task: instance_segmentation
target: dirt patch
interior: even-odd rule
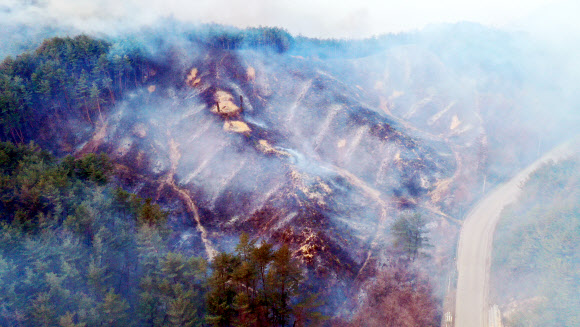
[[[459,120],[457,115],[454,115],[452,118],[452,120],[450,126],[450,130],[453,130],[457,128],[461,123],[461,121]]]
[[[457,167],[454,173],[454,175],[449,178],[445,179],[439,180],[435,183],[433,190],[429,192],[429,196],[433,204],[437,203],[440,201],[448,194],[450,187],[453,183],[459,176],[462,171],[462,161],[458,151],[453,150]]]
[[[439,180],[435,183],[434,188],[429,194],[432,203],[438,203],[447,193],[451,184],[452,180],[452,178],[448,178],[448,179]]]
[[[87,153],[96,152],[100,145],[103,144],[105,138],[107,134],[107,129],[108,125],[105,121],[104,123],[99,123],[96,131],[91,139],[78,151],[77,156],[81,156]]]
[[[393,161],[397,163],[401,163],[402,162],[401,155],[401,151],[398,151],[395,155],[393,159]]]
[[[239,133],[247,133],[251,132],[251,130],[249,126],[245,123],[241,121],[226,121],[224,124],[224,130]]]
[[[230,116],[238,114],[242,110],[234,103],[234,99],[231,94],[227,92],[222,90],[217,90],[214,95],[214,101],[217,103],[212,106],[211,111],[218,114]]]
[[[262,139],[258,141],[258,146],[257,146],[259,150],[266,154],[277,154],[290,157],[291,156],[288,152],[279,150],[271,146],[267,140]]]
[[[201,82],[201,78],[198,77],[198,69],[196,68],[192,68],[190,72],[187,76],[186,80],[186,84],[192,87],[196,87]]]
[[[246,73],[247,75],[247,80],[251,82],[253,82],[254,81],[256,76],[256,72],[254,68],[251,66],[250,65],[247,69]]]
[[[387,114],[392,116],[393,115],[388,107],[388,100],[382,96],[379,96],[380,103],[379,107]]]

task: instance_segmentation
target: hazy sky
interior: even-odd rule
[[[375,0],[171,0],[0,0],[0,13],[16,16],[21,20],[33,23],[40,17],[52,19],[56,22],[94,30],[106,29],[119,24],[147,24],[159,17],[172,16],[180,20],[196,22],[213,22],[243,26],[281,26],[293,33],[319,37],[364,37],[384,33],[414,30],[433,23],[468,21],[477,22],[492,26],[513,28],[520,27],[544,30],[557,26],[578,27],[576,16],[580,10],[577,0]]]

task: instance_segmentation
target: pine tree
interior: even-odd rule
[[[234,319],[236,312],[233,303],[236,292],[233,285],[230,283],[232,274],[239,261],[233,255],[221,252],[217,255],[211,265],[213,272],[209,279],[210,290],[207,295],[207,302],[208,314],[206,317],[206,321],[214,326],[230,326]]]
[[[63,316],[59,317],[59,326],[62,327],[85,327],[87,323],[77,323],[79,324],[74,323],[74,314],[68,312]]]
[[[48,293],[43,292],[38,294],[31,302],[29,309],[29,320],[31,324],[35,326],[50,327],[54,326],[56,321],[56,309],[53,304]]]
[[[111,288],[106,295],[102,303],[99,305],[102,322],[107,326],[126,326],[128,316],[126,311],[129,309],[129,306],[125,300],[121,298],[121,296],[115,293],[113,289]]]
[[[306,296],[294,306],[293,311],[294,320],[293,327],[322,326],[325,321],[329,320],[329,318],[318,311],[319,308],[324,305],[323,301],[319,299],[319,294],[311,294]]]
[[[100,97],[100,91],[98,87],[95,82],[93,82],[89,90],[90,97],[92,102],[95,104],[99,114],[99,117],[100,121],[103,121],[103,118],[101,109],[101,105],[100,105],[102,101]]]
[[[298,263],[292,258],[288,247],[285,243],[281,248],[274,252],[272,257],[273,261],[268,274],[268,278],[271,291],[270,300],[274,318],[277,325],[281,326],[285,326],[289,320],[292,311],[290,301],[292,297],[297,295],[299,283],[302,276]]]
[[[173,291],[174,295],[172,300],[169,301],[167,312],[169,323],[170,326],[181,327],[190,327],[198,325],[201,321],[198,317],[197,309],[190,299],[193,297],[192,291],[184,291],[182,284],[175,284],[173,287]]]
[[[392,232],[395,238],[394,244],[403,251],[403,254],[411,261],[415,260],[423,248],[430,246],[428,242],[430,240],[424,235],[428,232],[426,226],[427,222],[418,212],[410,215],[403,215],[398,219],[395,222],[392,226]]]

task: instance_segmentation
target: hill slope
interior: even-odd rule
[[[417,33],[360,41],[328,41],[294,37],[276,28],[240,30],[221,26],[190,27],[167,21],[165,25],[104,41],[82,37],[47,40],[37,51],[2,62],[3,138],[18,142],[33,140],[59,154],[105,152],[112,158],[118,183],[143,196],[153,198],[174,213],[169,220],[180,234],[178,246],[200,252],[210,259],[217,250],[230,249],[241,230],[270,241],[290,243],[293,254],[309,267],[312,280],[323,280],[326,289],[341,290],[373,275],[373,267],[393,260],[389,226],[402,211],[418,211],[427,218],[434,247],[426,265],[443,280],[452,268],[454,240],[462,214],[481,194],[481,186],[500,182],[537,155],[538,150],[564,137],[579,118],[570,107],[575,95],[561,96],[558,108],[547,113],[544,106],[555,99],[556,81],[530,69],[546,67],[528,41],[475,25],[446,26]]]

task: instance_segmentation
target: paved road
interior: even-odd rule
[[[503,208],[517,199],[520,192],[519,185],[524,182],[531,173],[544,163],[552,160],[556,161],[568,155],[578,148],[578,137],[573,141],[569,141],[554,149],[525,169],[512,179],[498,187],[483,199],[471,210],[463,224],[459,239],[457,265],[458,275],[456,298],[455,321],[455,327],[488,327],[488,316],[489,304],[487,299],[489,292],[489,272],[491,257],[493,234]]]

